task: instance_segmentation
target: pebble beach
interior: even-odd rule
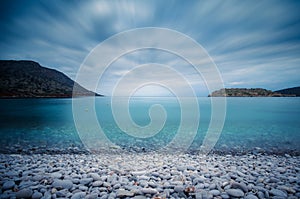
[[[282,155],[253,154],[237,155],[225,155],[211,154],[207,155],[179,154],[167,154],[150,152],[144,153],[134,153],[124,152],[117,154],[102,153],[94,154],[90,153],[84,154],[33,154],[29,155],[11,154],[0,154],[0,192],[1,198],[32,198],[36,199],[67,198],[77,199],[82,198],[90,199],[95,198],[133,198],[137,199],[150,198],[198,198],[217,198],[221,199],[232,198],[245,198],[249,199],[264,198],[296,198],[300,198],[300,156]]]

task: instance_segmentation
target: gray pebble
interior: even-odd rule
[[[286,199],[288,197],[277,196],[273,196],[272,199]],[[290,199],[290,198],[289,197],[289,199]]]
[[[13,181],[7,181],[3,184],[2,189],[5,190],[11,189],[15,186],[15,182]]]
[[[57,197],[66,197],[68,193],[69,193],[67,189],[64,189],[56,192]]]
[[[110,187],[111,185],[111,184],[107,182],[103,182],[103,187]]]
[[[43,194],[39,192],[34,192],[32,196],[32,199],[39,199],[43,197]]]
[[[160,174],[157,172],[152,172],[151,175],[155,177],[160,177]]]
[[[183,171],[187,169],[187,167],[185,166],[177,166],[177,170],[179,171]]]
[[[158,185],[154,182],[148,182],[148,185],[153,188],[156,188],[157,186]]]
[[[287,197],[287,194],[284,192],[280,190],[276,189],[272,189],[269,193],[274,196]]]
[[[84,186],[80,185],[82,186],[79,186],[79,189],[82,191],[87,191],[88,189],[88,187]]]
[[[85,199],[96,199],[98,196],[98,194],[94,193],[92,193],[87,195],[86,194]]]
[[[86,194],[85,192],[78,192],[74,194],[73,194],[71,198],[72,199],[81,199],[85,198]]]
[[[277,188],[281,190],[287,191],[288,193],[295,194],[296,192],[293,188],[286,186],[278,186]]]
[[[141,189],[142,193],[147,194],[156,194],[157,192],[157,190],[152,188],[143,188]]]
[[[31,198],[31,197],[33,193],[31,189],[25,188],[26,189],[19,190],[16,194],[16,198]]]
[[[118,189],[116,193],[116,196],[119,197],[130,197],[134,196],[134,193],[133,192],[122,189]]]
[[[193,166],[191,165],[190,165],[188,167],[187,165],[187,170],[192,170],[193,171],[197,169]]]
[[[145,196],[139,195],[140,196],[135,196],[131,199],[147,199],[147,197]]]
[[[114,189],[118,189],[121,188],[121,184],[119,183],[115,184],[113,187]]]
[[[32,177],[32,180],[35,181],[40,181],[44,178],[43,177],[42,175],[36,175]]]
[[[228,194],[224,193],[222,193],[221,196],[222,199],[229,199],[230,197]]]
[[[93,178],[84,178],[80,180],[80,184],[85,185],[87,185],[93,181]]]
[[[295,177],[289,176],[288,179],[290,183],[295,183],[297,180],[297,178]]]
[[[216,189],[216,184],[212,183],[214,184],[210,184],[209,187],[210,190]]]
[[[244,199],[258,199],[255,195],[251,194],[247,195]]]
[[[98,187],[102,186],[103,182],[101,181],[96,181],[92,183],[93,188],[94,187]]]
[[[181,185],[178,185],[174,187],[174,191],[178,193],[180,193],[184,191],[185,187]]]
[[[53,187],[59,189],[71,189],[73,186],[73,182],[70,180],[54,180],[54,182],[52,184]]]
[[[248,192],[248,188],[246,184],[242,182],[242,183],[233,182],[232,185],[231,183],[232,188],[236,189],[240,189],[244,192]]]
[[[51,173],[51,177],[57,179],[61,178],[62,176],[62,174],[58,172],[53,172],[55,173]]]
[[[93,178],[94,181],[98,181],[101,180],[101,176],[100,178],[99,174],[95,173],[89,173],[89,177]]]
[[[201,176],[201,177],[196,178],[193,180],[193,184],[202,183],[205,181],[205,178]]]
[[[276,183],[280,181],[280,180],[274,177],[271,177],[269,180],[270,183]]]
[[[219,196],[220,195],[220,191],[218,190],[210,190],[209,193],[210,193],[214,196]]]
[[[117,197],[116,194],[117,193],[111,192],[108,197],[108,199],[115,199]]]
[[[265,198],[264,193],[260,191],[257,193],[258,198],[261,199]]]
[[[242,190],[238,189],[227,189],[226,192],[228,195],[235,197],[243,197],[244,196],[244,192]]]

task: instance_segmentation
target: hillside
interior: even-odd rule
[[[253,97],[294,97],[297,95],[293,94],[283,93],[279,92],[275,92],[261,88],[249,88],[251,89],[243,88],[224,88],[226,89],[221,89],[213,92],[208,96],[211,97]]]
[[[73,86],[77,86],[79,91],[75,96],[88,96],[99,95],[87,90],[72,80],[64,74],[56,70],[43,67],[36,62],[32,61],[20,61],[0,60],[0,98],[61,98],[59,97],[65,98],[72,97]]]
[[[300,95],[300,87],[292,87],[294,88],[289,88],[275,91],[273,92],[289,95],[296,95],[298,98]]]

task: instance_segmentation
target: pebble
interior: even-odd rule
[[[96,199],[98,196],[98,194],[94,193],[90,194],[89,194],[85,196],[85,199]]]
[[[230,197],[228,194],[224,193],[222,193],[221,196],[222,199],[229,199]]]
[[[98,175],[100,174],[94,173],[89,173],[89,177],[90,177],[95,181],[100,181],[101,179],[102,178]]]
[[[209,192],[214,196],[219,196],[221,194],[219,190],[210,190]]]
[[[274,196],[287,197],[287,194],[284,192],[280,190],[276,189],[272,189],[270,192],[270,194]]]
[[[140,196],[135,196],[131,199],[147,199],[147,197],[145,196],[139,195]]]
[[[87,185],[93,181],[93,178],[84,178],[80,180],[80,184],[85,185]]]
[[[68,190],[66,189],[62,189],[64,190],[57,191],[56,194],[57,197],[66,197],[68,193]]]
[[[70,180],[56,180],[58,179],[54,180],[53,184],[51,185],[55,188],[60,189],[71,189],[73,186],[73,182]]]
[[[2,189],[5,190],[11,189],[15,186],[15,182],[13,181],[7,181],[3,184]]]
[[[265,197],[263,192],[259,191],[257,194],[259,199],[264,199]]]
[[[51,177],[57,179],[61,178],[62,176],[62,174],[58,172],[53,172],[55,173],[51,173]]]
[[[187,167],[185,166],[177,166],[177,170],[179,171],[183,171],[187,169]]]
[[[133,192],[122,189],[118,189],[116,192],[116,196],[119,197],[130,197],[134,196],[134,193]]]
[[[73,194],[71,198],[72,199],[84,199],[86,195],[86,193],[84,192],[78,192],[74,194]]]
[[[156,194],[157,192],[157,190],[152,188],[142,188],[141,191],[142,193],[147,194]]]
[[[244,199],[258,199],[255,195],[251,194],[247,195]]]
[[[178,185],[174,187],[174,191],[180,193],[182,193],[184,191],[185,187],[180,185]]]
[[[138,199],[153,198],[216,198],[220,199],[233,198],[260,199],[267,198],[288,198],[292,199],[300,198],[300,186],[299,174],[300,168],[294,165],[300,165],[300,159],[297,155],[292,157],[258,154],[253,154],[233,156],[226,155],[224,156],[211,154],[206,156],[192,155],[180,155],[153,153],[146,152],[142,154],[135,153],[105,154],[59,154],[53,155],[43,154],[23,155],[16,156],[8,154],[0,154],[0,198],[32,198],[36,199],[83,198],[89,199],[100,198],[106,199],[121,198],[134,198]]]
[[[246,184],[242,182],[242,183],[233,182],[231,186],[233,187],[231,188],[240,189],[244,192],[248,192],[248,188]]]
[[[92,183],[92,186],[95,187],[99,187],[103,185],[103,182],[101,181],[96,181]]]
[[[43,197],[43,194],[39,192],[34,192],[32,196],[32,199],[39,199]]]
[[[227,189],[226,192],[227,194],[233,197],[243,197],[244,196],[244,192],[242,190],[238,189]]]
[[[33,193],[34,192],[30,189],[26,188],[25,189],[19,190],[16,194],[16,198],[31,198],[31,197]]]

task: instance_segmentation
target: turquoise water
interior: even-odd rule
[[[225,123],[220,138],[213,149],[218,152],[243,152],[261,150],[270,153],[300,153],[300,98],[227,98],[227,109]],[[76,147],[76,151],[84,148],[76,129],[72,112],[72,99],[2,99],[0,102],[0,134],[1,138],[0,142],[1,146],[0,152],[35,152],[56,151],[63,152]],[[139,125],[144,126],[150,123],[150,118],[148,112],[151,105],[156,104],[161,104],[165,109],[167,116],[166,122],[160,132],[153,136],[148,138],[138,138],[124,133],[118,126],[113,117],[110,104],[110,98],[104,97],[102,98],[96,98],[95,105],[97,118],[102,129],[109,140],[116,145],[128,150],[141,151],[156,150],[164,147],[171,142],[176,134],[180,124],[181,111],[178,102],[175,98],[131,98],[129,105],[129,111],[134,122]],[[188,151],[193,152],[197,152],[201,145],[208,129],[211,118],[211,107],[210,98],[203,97],[198,99],[200,118],[197,134],[189,148]],[[89,126],[93,125],[87,118],[84,122]]]

